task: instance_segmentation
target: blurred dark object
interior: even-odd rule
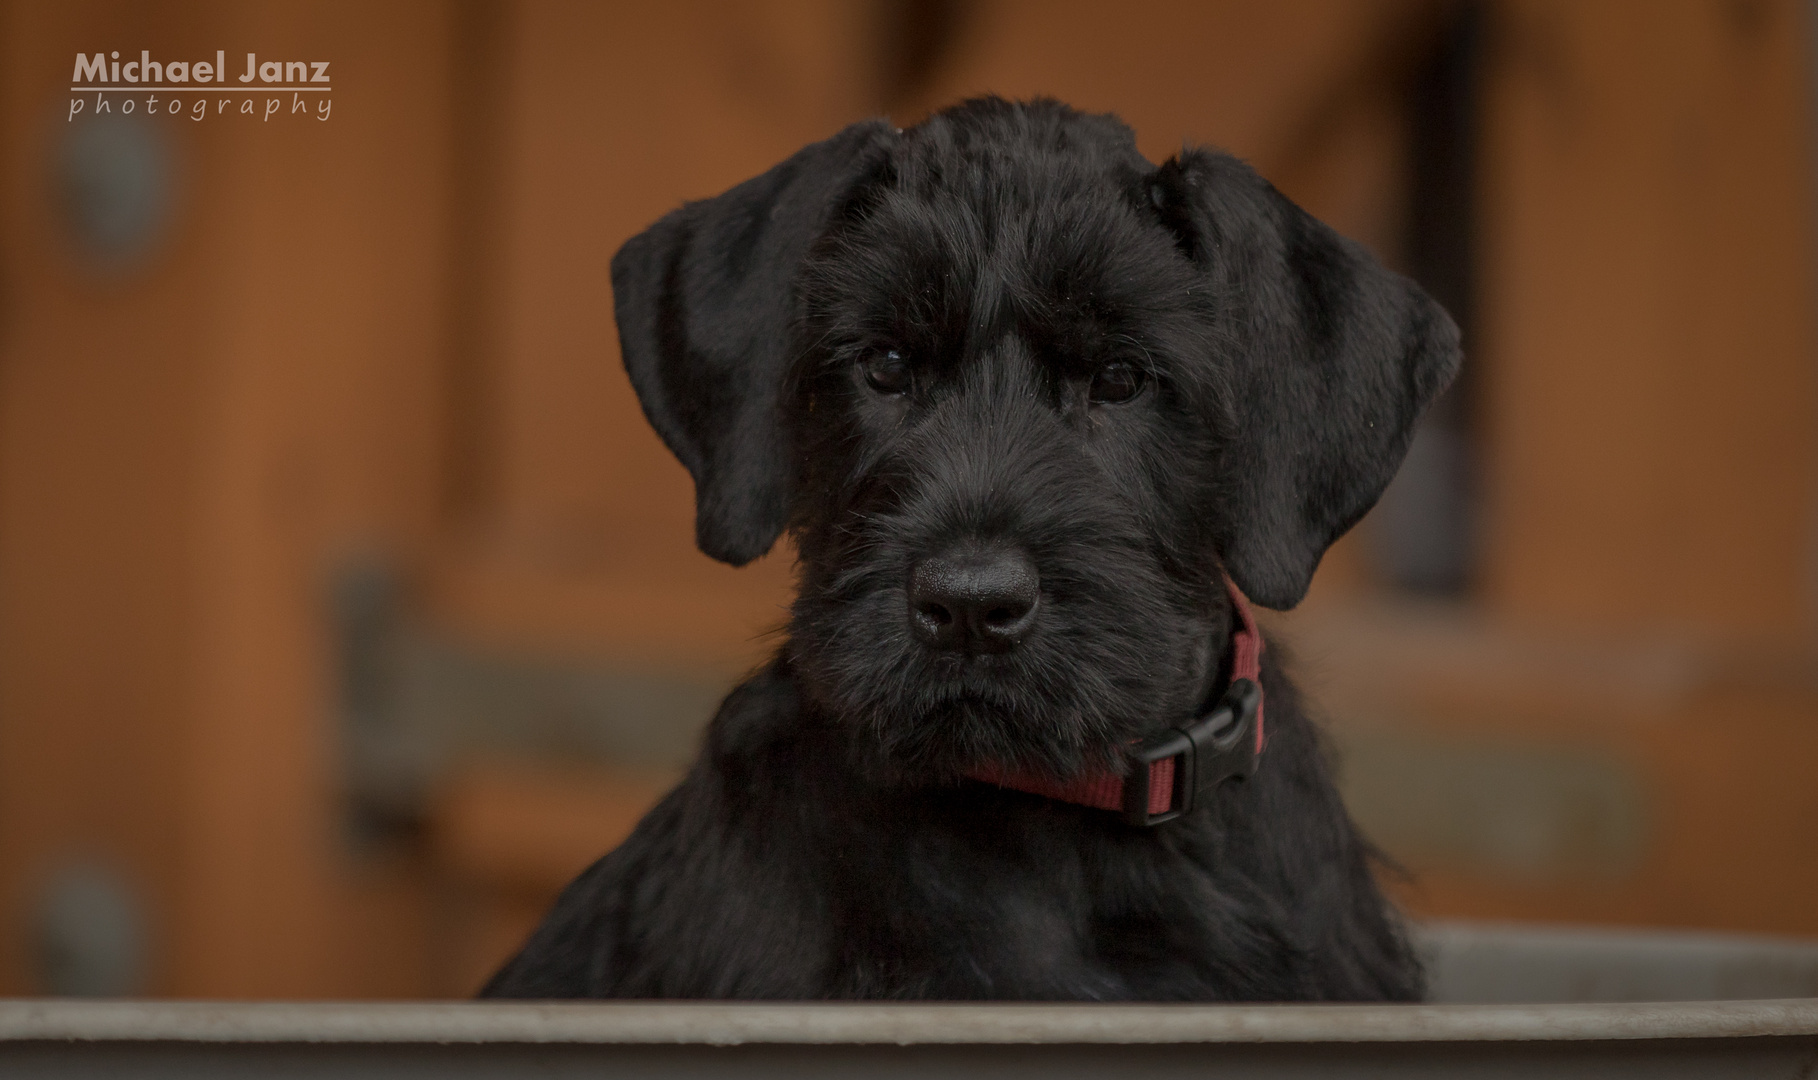
[[[125,997],[145,992],[147,933],[143,904],[118,868],[91,857],[66,861],[44,882],[39,895],[34,947],[37,963],[37,992],[54,996]]]
[[[873,0],[878,29],[878,59],[876,67],[880,106],[887,111],[922,91],[960,35],[969,5],[963,0]]]
[[[1486,28],[1485,5],[1475,0],[1464,0],[1447,10],[1430,53],[1413,69],[1407,107],[1410,128],[1409,177],[1403,258],[1406,271],[1444,306],[1461,328],[1467,359],[1459,377],[1424,417],[1402,468],[1370,516],[1364,533],[1378,570],[1391,584],[1417,592],[1458,597],[1469,587],[1475,567],[1478,520],[1478,451],[1480,421],[1472,399],[1479,384],[1476,318],[1479,141]]]
[[[57,179],[67,225],[77,247],[94,265],[112,272],[133,268],[150,254],[170,218],[174,184],[172,153],[165,124],[144,117],[111,113],[100,115],[79,114],[64,123],[60,136]],[[130,101],[123,96],[97,94],[83,102],[92,108],[96,98],[113,108]]]

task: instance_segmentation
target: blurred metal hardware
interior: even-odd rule
[[[407,592],[386,562],[367,558],[351,562],[335,579],[331,592],[340,674],[344,763],[353,834],[363,840],[407,832],[419,826],[435,783],[462,759],[483,755],[601,763],[632,770],[674,772],[692,761],[702,731],[731,685],[713,673],[640,669],[631,665],[489,650],[435,630],[409,614]]]
[[[140,262],[153,249],[171,215],[174,185],[172,152],[165,134],[156,123],[138,115],[117,112],[133,103],[121,95],[97,95],[115,100],[103,102],[111,111],[98,115],[77,115],[65,124],[57,150],[56,191],[66,225],[79,250],[98,266],[112,270],[126,269]]]
[[[1362,535],[1379,572],[1392,584],[1415,592],[1449,595],[1462,592],[1470,581],[1477,538],[1474,446],[1472,436],[1453,391],[1448,393],[1416,430],[1408,453],[1396,475],[1370,514]]]
[[[44,993],[57,996],[96,997],[126,997],[143,991],[146,965],[146,923],[142,902],[123,874],[98,859],[83,858],[69,861],[51,874],[39,892],[32,944],[38,985]]]

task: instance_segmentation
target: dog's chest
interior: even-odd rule
[[[1091,816],[1096,813],[1019,795],[987,791],[921,811],[893,804],[831,851],[825,885],[831,900],[834,994],[866,997],[1136,999],[1221,997],[1212,960],[1224,947],[1218,916],[1229,910],[1214,873],[1176,843]]]

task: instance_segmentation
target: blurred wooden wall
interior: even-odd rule
[[[45,882],[72,858],[116,866],[143,904],[151,944],[148,989],[162,994],[299,996],[420,993],[424,958],[421,877],[393,860],[351,860],[338,830],[335,707],[322,614],[324,573],[344,544],[383,544],[425,559],[440,535],[435,494],[443,403],[451,136],[449,14],[438,4],[6,4],[0,34],[4,177],[0,350],[0,847],[0,993],[30,990],[32,924]],[[69,241],[56,173],[75,52],[150,50],[161,59],[212,58],[215,49],[333,60],[337,103],[328,123],[246,117],[159,117],[173,160],[174,194],[167,232],[140,266],[93,267]]]
[[[1407,894],[1417,908],[1459,914],[1818,932],[1818,649],[1818,342],[1814,341],[1813,33],[1807,4],[1789,3],[1580,4],[1511,0],[1494,5],[1483,114],[1481,332],[1473,358],[1481,367],[1483,482],[1481,575],[1470,611],[1427,621],[1377,674],[1335,670],[1350,708],[1393,708],[1410,728],[1453,744],[1467,738],[1505,755],[1547,754],[1569,768],[1599,768],[1633,792],[1636,833],[1624,855],[1559,874],[1409,858],[1422,871]]]
[[[682,200],[714,194],[850,121],[886,110],[902,124],[968,93],[1046,94],[1125,117],[1158,161],[1185,140],[1230,147],[1316,212],[1398,262],[1408,214],[1409,121],[1401,74],[1455,8],[1416,0],[1306,0],[1272,5],[1027,3],[454,3],[130,4],[0,5],[0,841],[0,993],[32,990],[31,927],[45,882],[73,858],[117,866],[148,912],[152,993],[214,996],[366,996],[469,992],[564,880],[624,830],[651,784],[526,762],[478,763],[421,841],[361,846],[346,831],[327,583],[345,559],[379,551],[407,571],[421,617],[477,643],[729,678],[762,656],[788,597],[788,551],[733,572],[693,550],[689,480],[647,428],[617,364],[606,263],[618,243]],[[1814,386],[1810,30],[1800,3],[1487,3],[1478,307],[1484,533],[1476,588],[1459,601],[1411,605],[1384,593],[1358,544],[1340,544],[1304,612],[1279,620],[1328,704],[1360,814],[1419,875],[1405,895],[1418,911],[1818,932],[1817,662],[1818,386]],[[165,122],[180,184],[166,236],[137,268],[101,270],[71,248],[53,183],[72,55],[113,48],[178,57],[221,50],[334,60],[335,110],[329,123]],[[1376,803],[1358,764],[1418,762],[1435,745],[1507,760],[1592,760],[1635,792],[1644,820],[1611,871],[1511,867],[1424,842]]]

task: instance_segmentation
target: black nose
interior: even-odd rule
[[[935,647],[976,652],[1003,652],[1013,647],[1025,637],[1034,624],[1040,595],[1039,576],[1029,558],[1014,550],[998,546],[959,549],[920,561],[911,571],[908,594],[910,624],[918,636]]]

